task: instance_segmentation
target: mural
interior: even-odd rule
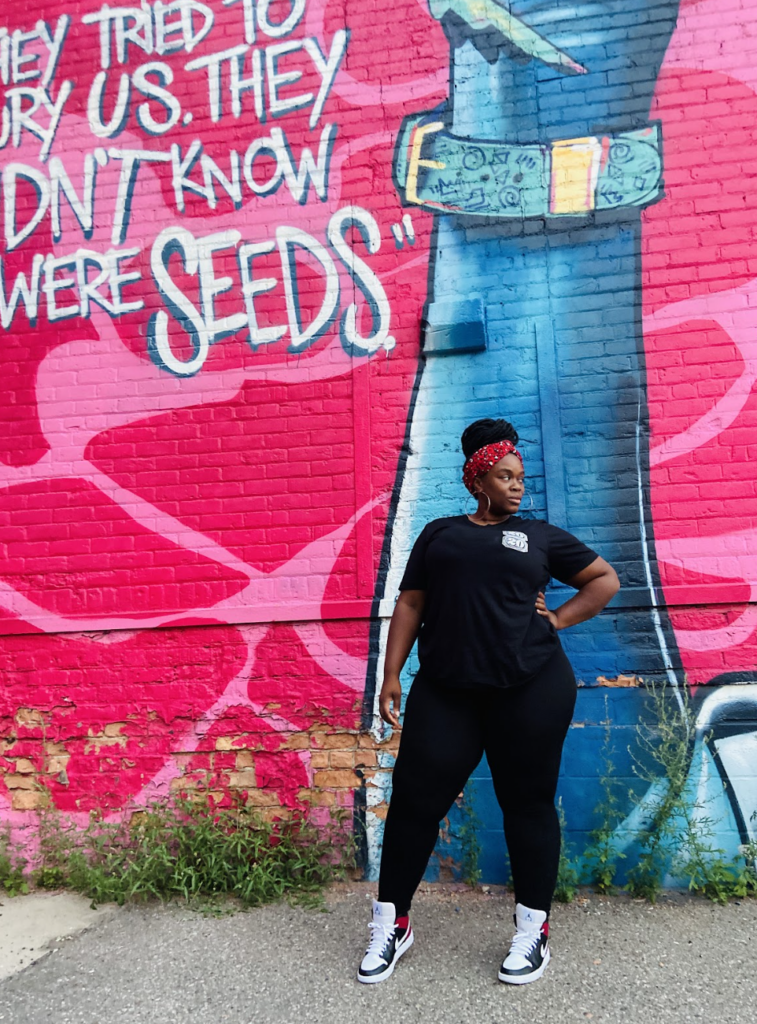
[[[619,570],[625,598],[638,610],[633,627],[609,629],[604,617],[565,635],[565,644],[580,679],[666,672],[675,683],[675,645],[665,611],[659,608],[652,533],[646,522],[649,505],[642,333],[638,312],[641,268],[638,260],[641,208],[659,198],[662,188],[659,125],[649,125],[649,109],[658,71],[675,22],[677,3],[635,3],[637,18],[618,44],[608,46],[619,5],[593,3],[566,21],[569,4],[522,4],[517,9],[525,18],[538,7],[533,44],[511,26],[523,24],[494,3],[481,8],[470,2],[431,4],[431,11],[441,20],[450,43],[451,91],[447,110],[409,119],[400,142],[396,175],[407,200],[438,210],[430,297],[425,313],[427,362],[416,399],[407,489],[397,513],[408,507],[428,519],[423,497],[440,474],[433,436],[438,430],[428,406],[443,400],[458,416],[445,426],[458,436],[467,423],[507,402],[529,441],[529,463],[538,465],[548,487],[537,507],[597,548]],[[478,394],[474,382],[499,385],[488,399]],[[474,387],[460,389],[461,371]],[[602,405],[582,401],[594,394]]]
[[[454,437],[477,416],[499,415],[504,403],[527,440],[528,463],[543,473],[545,487],[531,495],[536,509],[591,543],[618,569],[623,589],[613,611],[562,635],[563,643],[583,684],[634,685],[639,679],[683,686],[686,676],[660,583],[649,475],[649,428],[642,306],[642,210],[663,197],[661,125],[649,116],[658,76],[678,15],[678,3],[646,0],[625,6],[614,3],[475,3],[470,0],[430,0],[430,13],[443,25],[450,52],[450,98],[435,109],[406,118],[396,152],[395,180],[406,203],[436,212],[428,304],[424,308],[424,364],[414,405],[408,458],[394,521],[387,585],[395,593],[413,539],[428,519],[460,510],[439,424]],[[728,734],[740,754],[741,782],[718,786],[705,802],[721,804],[718,821],[732,821],[730,848],[754,838],[755,797],[737,798],[755,737],[757,687],[706,701],[700,716],[700,745],[712,718],[733,699],[743,723]],[[723,575],[723,559],[704,552],[701,536],[686,543],[679,538],[663,544],[662,558],[673,568]],[[499,816],[486,772],[478,781],[478,810],[493,821]],[[679,454],[687,441],[675,436],[652,455],[658,464]],[[712,748],[702,748],[691,764],[712,752],[725,782],[727,777],[714,730]],[[712,439],[709,411],[687,434]],[[727,676],[729,682],[754,682],[753,665]],[[552,591],[556,604],[565,599],[564,587]],[[506,869],[491,867],[493,876],[504,881]],[[701,519],[711,522],[711,512],[703,503]],[[711,646],[728,646],[728,632]],[[732,737],[746,729],[745,745]],[[582,804],[581,793],[567,804]]]
[[[21,831],[48,800],[66,812],[113,811],[206,778],[220,792],[239,786],[277,807],[331,783],[350,801],[355,774],[324,755],[311,730],[355,730],[360,720],[376,563],[418,356],[416,293],[421,293],[429,226],[405,215],[391,185],[392,124],[397,124],[413,79],[402,68],[392,99],[347,72],[348,58],[359,66],[373,43],[365,15],[357,33],[323,2],[175,2],[136,5],[44,4],[41,22],[7,11],[0,36],[2,194],[4,233],[2,258],[3,402],[10,428],[3,437],[0,513],[2,638],[3,816]]]
[[[272,813],[308,802],[354,804],[368,825],[370,871],[376,864],[393,754],[372,713],[385,631],[409,546],[427,519],[463,511],[458,434],[476,416],[505,414],[524,436],[533,509],[597,547],[619,570],[624,589],[605,615],[563,636],[583,688],[566,752],[562,790],[570,830],[579,841],[591,827],[597,753],[608,714],[620,739],[642,712],[642,678],[691,689],[700,729],[690,775],[718,816],[727,850],[756,837],[757,647],[754,587],[753,357],[755,77],[749,5],[681,1],[397,0],[395,16],[380,24],[365,0],[182,0],[124,5],[44,0],[38,21],[15,9],[0,24],[1,403],[0,497],[0,818],[27,842],[48,803],[83,819],[95,807],[110,814],[202,784],[221,801],[235,788]],[[486,875],[494,881],[502,870],[500,832],[484,766],[477,782]]]

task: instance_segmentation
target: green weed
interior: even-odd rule
[[[39,862],[32,879],[40,887],[73,889],[89,897],[93,903],[180,899],[198,905],[232,896],[246,908],[285,898],[298,904],[320,905],[324,886],[347,869],[353,861],[353,839],[338,814],[326,828],[312,824],[304,814],[270,823],[242,802],[224,810],[198,801],[178,800],[169,804],[155,804],[133,815],[128,823],[106,823],[95,815],[83,832],[53,812],[44,814],[41,820]]]
[[[558,801],[558,815],[560,824],[561,838],[560,857],[558,867],[557,881],[554,896],[557,901],[564,903],[571,903],[578,893],[580,880],[575,860],[572,855],[572,846],[567,842],[565,834],[566,830],[566,820],[561,796]]]
[[[10,831],[7,829],[0,833],[0,890],[10,897],[27,893],[29,888],[25,875],[27,865],[25,859],[13,848],[10,838]]]
[[[652,685],[649,689],[654,713],[653,723],[638,726],[639,741],[642,754],[636,758],[635,770],[638,776],[651,786],[657,785],[657,796],[651,804],[648,819],[640,836],[641,849],[637,863],[628,873],[628,890],[632,895],[655,901],[667,876],[686,883],[689,889],[722,904],[735,897],[757,894],[757,874],[748,850],[744,856],[727,859],[724,851],[714,845],[716,822],[706,814],[706,806],[694,799],[687,782],[696,733],[694,717],[687,688],[683,686],[678,692],[682,703],[674,699],[668,687]],[[659,786],[661,775],[664,785]]]
[[[478,836],[480,820],[474,808],[475,790],[475,784],[470,780],[466,785],[460,807],[462,821],[458,831],[462,854],[460,867],[462,880],[467,884],[473,887],[477,886],[481,879],[480,859],[481,845]]]
[[[615,890],[615,879],[619,863],[626,856],[617,848],[616,830],[623,818],[620,783],[617,779],[613,758],[616,752],[612,744],[611,725],[607,696],[605,696],[605,728],[603,745],[601,754],[602,772],[600,779],[602,798],[594,809],[594,814],[599,817],[601,823],[589,833],[590,845],[584,853],[585,871],[592,885],[600,894],[612,894]]]

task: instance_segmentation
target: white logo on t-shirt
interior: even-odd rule
[[[528,538],[525,533],[505,530],[502,536],[502,543],[505,547],[522,552],[528,552]]]

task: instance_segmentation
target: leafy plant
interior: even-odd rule
[[[481,846],[478,836],[478,831],[481,823],[474,806],[475,788],[473,781],[469,781],[466,785],[460,807],[462,821],[458,831],[462,852],[460,868],[462,881],[474,888],[480,882],[481,878],[480,860]]]
[[[27,893],[29,888],[25,876],[26,862],[12,847],[10,836],[10,831],[7,829],[0,834],[0,890],[4,891],[9,897]]]
[[[725,904],[730,898],[757,895],[757,876],[754,865],[754,854],[757,850],[757,844],[752,843],[743,848],[743,857],[727,859],[724,850],[712,846],[715,833],[715,822],[711,819],[700,815],[695,821],[689,815],[685,822],[686,836],[681,852],[674,860],[673,870],[677,876],[687,881],[689,890],[701,894],[718,903]],[[750,847],[754,848],[750,860]]]
[[[571,903],[578,893],[580,879],[576,863],[572,855],[572,845],[566,840],[566,820],[561,796],[558,801],[558,816],[560,825],[561,841],[557,880],[554,897],[558,901],[564,903]]]
[[[602,797],[593,812],[599,817],[600,823],[589,833],[590,845],[584,854],[585,869],[593,886],[600,894],[612,894],[615,890],[615,880],[619,861],[625,858],[625,854],[617,848],[616,830],[623,818],[621,791],[613,758],[616,752],[612,743],[611,726],[607,697],[605,696],[605,730],[601,755],[602,771],[600,782]]]
[[[51,812],[44,817],[40,834],[40,860],[33,876],[37,885],[44,887],[67,887],[85,894],[95,903],[177,898],[194,903],[232,896],[248,907],[284,898],[300,904],[318,905],[324,886],[353,862],[352,837],[338,813],[327,827],[313,825],[304,814],[269,823],[240,800],[232,807],[222,809],[199,801],[178,800],[169,804],[155,804],[134,814],[129,822],[107,823],[94,814],[87,829],[80,831]]]
[[[681,689],[682,706],[673,704],[665,686],[653,684],[647,688],[652,700],[654,719],[652,724],[640,723],[637,730],[642,756],[636,756],[634,769],[637,775],[653,787],[662,775],[663,785],[655,791],[656,796],[650,803],[648,819],[640,835],[641,849],[638,862],[628,873],[628,889],[631,894],[655,902],[660,891],[670,858],[670,850],[681,845],[682,836],[678,819],[685,803],[684,794],[694,740],[694,727],[686,688]]]
[[[656,795],[649,802],[649,816],[640,836],[641,850],[637,864],[629,871],[627,888],[632,895],[655,901],[667,875],[687,883],[688,889],[724,904],[729,898],[757,894],[757,877],[753,855],[757,850],[747,850],[744,856],[727,859],[724,851],[714,845],[717,822],[706,814],[706,806],[693,798],[687,783],[696,730],[687,688],[678,691],[679,700],[674,701],[666,686],[650,686],[654,714],[654,723],[639,725],[639,738],[644,757],[636,758],[635,770]]]

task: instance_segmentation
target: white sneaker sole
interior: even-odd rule
[[[547,949],[547,954],[539,968],[533,972],[527,975],[516,976],[505,974],[500,970],[498,973],[498,979],[503,983],[521,985],[530,983],[539,979],[543,974],[551,958],[551,953]]]
[[[379,975],[371,976],[362,976],[358,971],[357,979],[360,983],[367,984],[376,984],[385,980],[391,976],[399,959],[414,943],[414,933],[411,929],[409,934],[397,949],[393,960],[385,972]]]

